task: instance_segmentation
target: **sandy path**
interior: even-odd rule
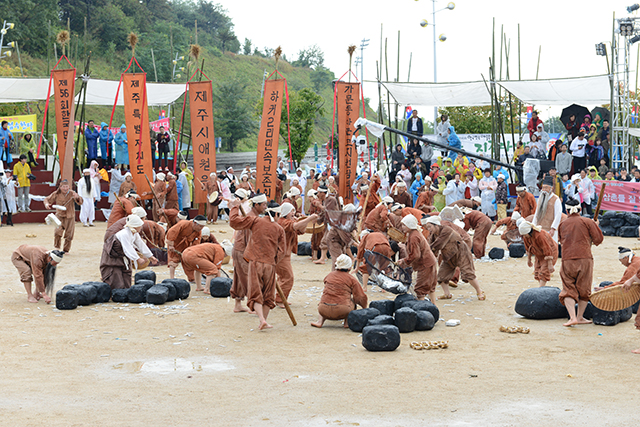
[[[152,309],[135,304],[100,304],[62,313],[43,303],[29,305],[9,255],[20,243],[41,244],[51,249],[53,229],[45,226],[19,225],[0,229],[0,417],[0,425],[14,426],[125,425],[266,425],[316,426],[335,425],[389,426],[424,425],[556,425],[561,421],[576,425],[619,425],[637,422],[640,357],[629,352],[640,345],[640,336],[630,321],[613,327],[589,326],[563,328],[560,320],[536,321],[521,319],[512,309],[518,294],[536,284],[524,258],[492,263],[476,263],[479,279],[489,298],[484,302],[477,301],[469,284],[454,290],[456,299],[438,303],[443,319],[460,318],[461,326],[448,329],[439,321],[433,331],[404,334],[401,347],[393,353],[368,353],[361,345],[359,336],[331,321],[320,331],[308,325],[317,316],[316,307],[328,266],[315,266],[304,257],[292,257],[296,281],[290,302],[300,325],[292,327],[284,311],[277,308],[269,318],[275,329],[257,333],[257,316],[232,313],[233,302],[193,294],[189,299]],[[98,279],[104,223],[93,229],[78,227],[72,249],[58,269],[57,286]],[[616,255],[618,245],[636,245],[635,240],[609,237],[596,250],[595,282],[618,279],[624,270]],[[409,341],[449,339],[450,348],[440,351],[414,351],[408,347]],[[511,335],[498,332],[499,325],[530,326],[530,335]],[[219,240],[232,237],[227,224],[212,226]],[[160,280],[169,276],[165,267],[155,269]],[[389,295],[368,291],[371,299],[385,298]],[[498,237],[490,236],[490,244],[503,247]],[[551,285],[561,286],[557,271]],[[27,233],[37,233],[36,239],[24,238]]]

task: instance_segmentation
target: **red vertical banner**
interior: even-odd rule
[[[193,144],[194,176],[198,178],[202,183],[206,183],[209,179],[210,173],[216,172],[216,157],[214,131],[212,96],[212,85],[211,81],[204,81],[200,82],[190,82],[188,86],[190,108],[191,130]],[[207,203],[207,198],[206,191],[201,189],[201,185],[195,185],[194,190],[194,199],[195,203]]]
[[[63,70],[53,70],[52,74],[54,82],[55,111],[59,160],[62,179],[66,179],[71,183],[73,180],[73,132],[71,119],[74,115],[74,93],[76,69],[65,69]]]
[[[143,193],[142,189],[149,188],[145,175],[153,182],[152,163],[149,136],[149,127],[146,84],[146,73],[123,73],[122,77],[125,119],[127,130],[128,146],[130,167],[133,180],[139,190],[139,193]]]
[[[354,131],[353,125],[359,116],[360,94],[359,83],[336,82],[336,87],[339,136],[338,168],[340,180],[339,181],[339,195],[343,197],[345,204],[353,202],[354,198],[351,188],[357,174],[357,152],[355,144],[351,141]]]
[[[257,164],[257,189],[266,195],[269,201],[275,199],[275,195],[277,174],[277,166],[279,131],[283,97],[284,79],[276,79],[265,81],[264,101],[261,124],[258,139]]]

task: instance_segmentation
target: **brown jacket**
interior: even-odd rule
[[[592,219],[581,217],[578,213],[567,216],[566,220],[561,222],[558,228],[558,235],[562,250],[562,260],[583,259],[593,259],[591,248],[591,244],[600,245],[604,238],[602,232],[597,224]]]
[[[24,262],[28,264],[31,269],[36,289],[45,289],[44,278],[44,271],[49,261],[49,255],[47,250],[45,247],[39,246],[27,245],[25,244],[20,246],[14,251]]]
[[[426,239],[420,231],[416,230],[412,230],[408,233],[406,245],[407,255],[404,261],[415,270],[423,270],[433,266],[437,263],[437,261]]]
[[[167,232],[166,237],[167,243],[171,242],[176,250],[182,252],[188,247],[198,244],[200,241],[201,232],[193,230],[193,221],[188,221],[180,221]]]
[[[237,206],[230,210],[230,226],[236,230],[251,229],[251,237],[243,256],[248,261],[255,261],[265,264],[276,265],[284,257],[286,245],[284,229],[277,222],[271,222],[269,217],[258,217],[250,216],[242,217]]]
[[[368,299],[359,283],[350,273],[341,271],[331,271],[324,279],[324,289],[319,303],[342,305],[351,305],[352,301],[361,307],[366,308],[368,303]]]
[[[516,206],[513,211],[518,211],[523,218],[525,218],[535,213],[537,205],[536,201],[535,196],[527,191],[524,197],[518,196],[516,202]]]
[[[78,205],[82,205],[83,201],[82,197],[78,195],[75,191],[71,190],[70,189],[68,193],[64,194],[61,191],[59,187],[55,191],[45,198],[45,203],[52,205],[57,205],[66,207],[65,211],[58,209],[56,211],[56,216],[60,218],[75,218],[75,207],[73,202],[77,203]]]

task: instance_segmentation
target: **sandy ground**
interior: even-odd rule
[[[330,320],[321,331],[308,325],[317,315],[316,307],[329,266],[315,266],[305,257],[292,257],[296,283],[290,300],[299,325],[293,328],[284,310],[276,309],[269,318],[275,329],[258,333],[256,315],[232,313],[233,302],[192,293],[188,300],[154,308],[131,304],[102,304],[61,312],[52,305],[30,304],[9,257],[13,249],[23,243],[40,244],[52,249],[53,227],[22,225],[0,228],[0,426],[158,425],[295,426],[358,425],[362,426],[471,425],[553,426],[558,424],[612,426],[637,423],[640,356],[629,351],[640,346],[640,336],[631,321],[612,327],[587,325],[571,328],[562,327],[561,320],[533,321],[520,318],[512,309],[519,293],[536,284],[524,258],[476,265],[479,279],[488,296],[486,302],[477,301],[468,283],[453,291],[456,299],[438,303],[443,319],[461,319],[461,326],[448,329],[441,320],[432,331],[403,334],[401,347],[390,353],[369,353],[361,345],[361,337]],[[58,269],[57,286],[99,279],[99,262],[105,223],[92,228],[77,227],[73,248]],[[636,240],[608,237],[596,250],[595,281],[620,278],[624,269],[617,259],[617,245],[636,246]],[[411,341],[448,339],[450,346],[447,350],[416,351],[408,348]],[[498,326],[519,324],[532,328],[529,335],[499,333]],[[225,223],[211,227],[219,239],[230,238],[232,230]],[[389,294],[369,290],[370,299],[391,298]],[[159,280],[169,277],[166,266],[155,268]],[[498,237],[490,236],[490,245],[504,247]],[[557,271],[550,285],[561,286]],[[29,233],[37,233],[37,238],[24,238]]]

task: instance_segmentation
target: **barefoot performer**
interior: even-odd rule
[[[623,247],[618,247],[619,252],[618,254],[619,260],[626,269],[622,277],[619,281],[613,283],[608,286],[613,286],[623,284],[635,276],[640,269],[640,257],[637,257],[631,249]]]
[[[623,289],[628,292],[633,284],[640,283],[640,263],[632,262],[627,261],[629,264],[623,278],[626,277],[627,273],[635,267],[638,271],[632,276],[624,282]],[[627,252],[621,252],[619,256],[621,261],[625,258],[628,260],[635,260],[640,259],[639,257],[633,256],[633,251],[632,253],[629,249],[630,255],[626,255]],[[636,329],[640,330],[640,310],[636,316],[635,323]],[[640,348],[636,349],[631,351],[635,354],[640,354]]]
[[[364,255],[366,251],[374,252],[382,255],[390,259],[394,257],[395,254],[387,238],[383,233],[377,232],[371,232],[368,230],[363,230],[360,234],[360,240],[356,257],[356,268],[358,268],[362,275],[362,288],[366,293],[368,281],[370,275],[368,266],[364,258]]]
[[[59,250],[61,247],[61,242],[63,235],[65,240],[63,250],[67,254],[70,250],[75,231],[75,203],[81,206],[84,201],[75,191],[71,190],[69,182],[66,179],[61,181],[58,189],[44,199],[44,205],[46,209],[50,209],[56,205],[56,217],[61,221],[61,225],[55,229],[54,236],[54,247]]]
[[[424,300],[425,296],[429,296],[430,301],[435,303],[435,293],[437,282],[437,260],[432,251],[425,237],[419,230],[419,226],[418,219],[411,214],[406,216],[402,220],[402,230],[407,236],[406,249],[407,253],[406,257],[398,261],[398,266],[411,266],[417,274],[416,281],[414,289],[418,300]]]
[[[554,271],[554,266],[558,258],[558,246],[553,239],[550,234],[522,218],[518,219],[518,229],[523,238],[524,245],[528,255],[528,267],[534,266],[534,277],[539,283],[539,287],[544,287],[551,278],[551,275]],[[530,258],[535,255],[535,267]]]
[[[251,216],[242,216],[239,212],[240,200],[233,200],[230,204],[230,226],[237,230],[251,230],[251,236],[243,256],[248,262],[248,307],[257,313],[259,320],[259,331],[272,327],[266,320],[270,310],[275,307],[276,281],[276,266],[285,254],[285,231],[276,221],[281,208],[275,202],[264,209],[267,215],[262,218]]]
[[[230,292],[230,296],[235,299],[235,303],[234,312],[250,312],[250,309],[242,306],[242,300],[247,296],[248,284],[248,262],[243,255],[251,236],[251,229],[241,229],[235,231],[234,243],[233,247],[232,256],[234,270],[233,273],[233,283]],[[250,199],[253,207],[245,214],[250,217],[257,217],[263,214],[267,206],[267,199],[264,194],[260,194]],[[248,196],[244,189],[238,189],[235,194],[240,201],[244,201]]]
[[[206,218],[202,215],[198,215],[191,221],[180,221],[168,231],[166,235],[168,254],[168,263],[171,280],[175,277],[175,269],[182,261],[182,252],[189,247],[200,243],[201,232],[206,224]],[[193,283],[195,279],[192,273],[190,277],[185,269],[188,281]]]
[[[50,296],[53,291],[56,270],[56,266],[62,261],[64,253],[58,250],[48,251],[43,246],[24,245],[20,245],[13,253],[11,257],[12,262],[20,274],[20,279],[24,286],[27,293],[28,302],[36,304],[41,297],[48,304],[52,301]],[[35,293],[32,293],[32,282],[35,281]]]
[[[143,225],[143,220],[136,215],[128,215],[124,229],[109,237],[104,244],[102,255],[100,262],[100,269],[102,281],[108,284],[113,289],[124,289],[131,288],[132,266],[146,263],[147,259],[156,264],[157,260],[142,240],[139,234]]]
[[[317,322],[310,323],[312,326],[321,328],[326,320],[340,320],[344,319],[344,328],[348,327],[347,319],[349,312],[355,309],[357,304],[366,309],[368,303],[368,299],[359,283],[349,272],[352,265],[352,260],[345,254],[339,256],[335,262],[335,270],[329,273],[324,279],[324,287],[320,302],[318,306],[319,318]]]
[[[474,256],[479,259],[485,256],[487,237],[492,226],[493,222],[488,216],[481,212],[476,210],[468,210],[468,208],[463,208],[467,212],[464,212],[464,230],[468,232],[468,230],[473,229],[474,231],[472,247],[473,246],[472,252]]]
[[[441,253],[442,259],[440,266],[439,264],[437,281],[443,287],[444,294],[437,299],[451,299],[452,295],[449,290],[449,282],[453,277],[457,266],[460,270],[462,280],[472,285],[476,291],[479,300],[486,300],[485,292],[481,289],[475,274],[475,268],[473,262],[473,257],[470,250],[464,242],[452,228],[441,226],[441,221],[439,216],[430,216],[422,219],[423,226],[429,231],[429,243],[434,255]]]
[[[577,200],[572,199],[565,202],[569,216],[559,224],[558,235],[562,249],[562,260],[560,275],[563,285],[563,289],[559,296],[560,302],[565,305],[570,316],[570,320],[563,326],[572,326],[578,324],[586,324],[592,322],[582,317],[588,304],[591,291],[594,261],[591,250],[591,244],[600,245],[603,240],[602,232],[596,223],[591,219],[580,216],[581,205]],[[575,308],[576,300],[578,304],[578,311],[577,316]]]
[[[522,237],[519,232],[516,223],[522,216],[515,210],[510,217],[506,217],[496,222],[491,229],[490,234],[493,235],[498,227],[506,225],[506,230],[502,233],[501,238],[506,244],[508,248],[512,243],[521,241]]]
[[[215,277],[220,277],[221,273],[220,269],[224,258],[226,254],[222,246],[216,243],[203,243],[197,245],[191,246],[185,249],[182,254],[182,262],[183,268],[187,277],[194,277],[194,271],[206,276],[206,280],[205,287],[202,286],[202,282],[198,275],[196,282],[196,291],[204,291],[204,293],[209,294],[210,281]]]
[[[291,253],[297,253],[298,241],[298,235],[304,234],[306,230],[307,224],[318,219],[316,214],[311,215],[306,218],[296,222],[294,218],[296,211],[295,207],[289,203],[283,203],[281,207],[280,217],[277,222],[285,230],[285,250],[284,255],[277,264],[276,269],[277,280],[284,294],[285,298],[288,298],[294,283],[294,277],[291,262]],[[279,294],[276,297],[276,304],[281,308],[285,308],[284,304]]]

